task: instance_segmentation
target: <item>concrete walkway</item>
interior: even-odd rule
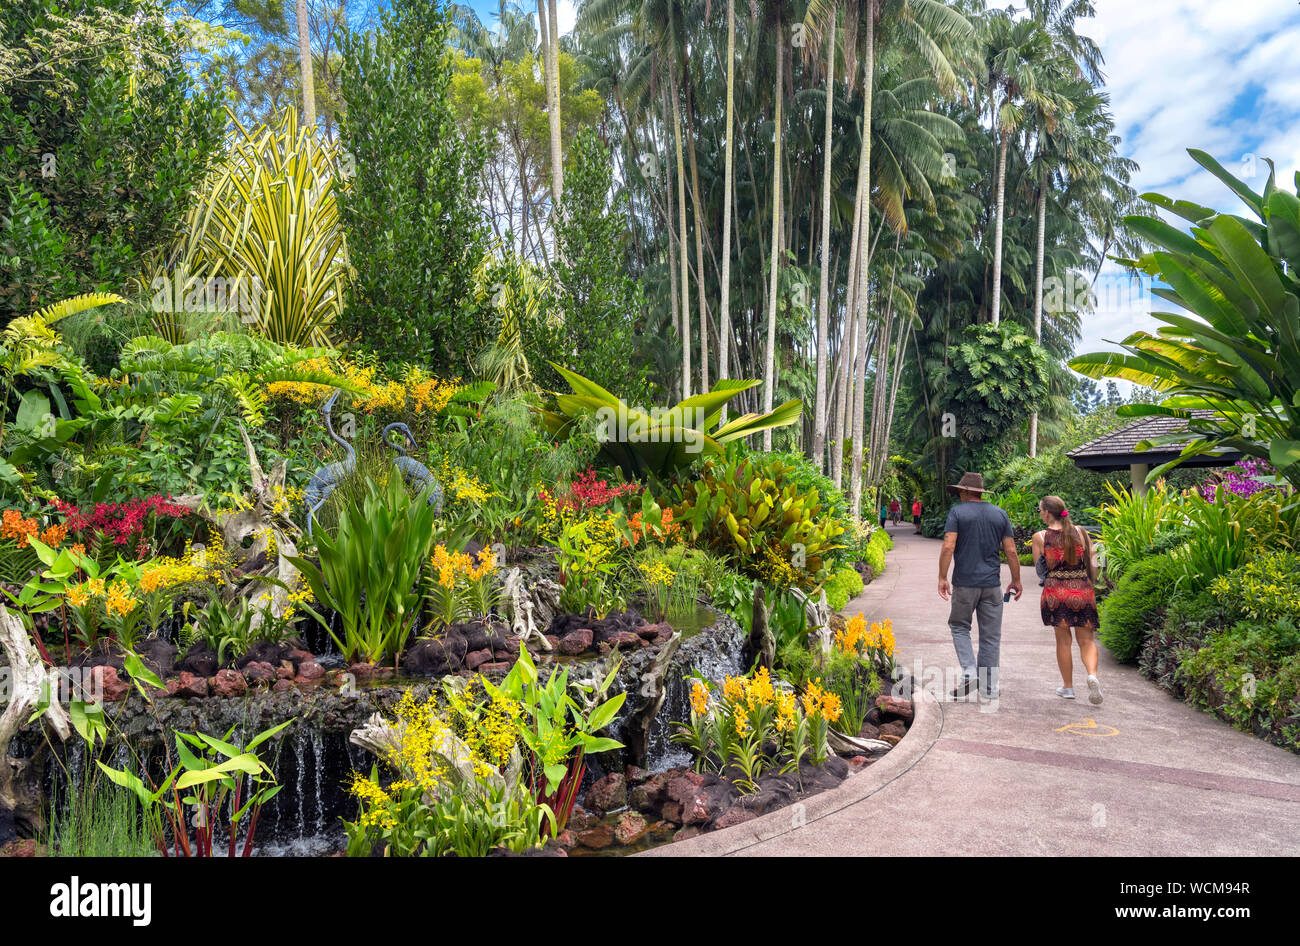
[[[1172,698],[1129,666],[1120,666],[1103,647],[1099,672],[1106,700],[1098,707],[1087,702],[1084,671],[1075,647],[1076,702],[1059,699],[1053,634],[1039,619],[1039,589],[1032,568],[1026,568],[1024,597],[1005,606],[1002,645],[1001,698],[996,704],[918,699],[917,718],[907,737],[881,760],[832,791],[813,797],[804,805],[654,851],[655,855],[1200,855],[1245,856],[1300,854],[1300,756],[1266,743]],[[939,542],[915,536],[910,523],[889,528],[896,541],[885,570],[845,611],[893,621],[899,661],[921,681],[957,673],[946,621],[949,606],[936,595]]]

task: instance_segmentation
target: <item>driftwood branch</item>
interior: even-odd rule
[[[8,703],[0,717],[0,837],[4,835],[6,817],[11,818],[14,812],[38,810],[40,800],[29,797],[30,789],[24,787],[24,774],[31,761],[9,758],[8,751],[12,738],[26,725],[33,709],[40,705],[43,695],[49,694],[48,705],[43,715],[49,726],[61,741],[70,736],[70,722],[67,712],[57,698],[58,680],[45,665],[20,618],[0,603],[0,642],[8,661]]]

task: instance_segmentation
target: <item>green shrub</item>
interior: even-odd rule
[[[892,548],[894,544],[892,538],[885,529],[877,529],[872,532],[864,552],[863,561],[872,569],[873,577],[878,576],[884,571],[886,562],[886,552]]]
[[[1203,647],[1186,653],[1180,665],[1178,676],[1185,686],[1189,702],[1213,712],[1236,727],[1262,736],[1300,752],[1300,630],[1289,618],[1273,622],[1239,622],[1224,632],[1211,636]]]
[[[1296,585],[1296,576],[1300,574],[1300,553],[1280,551],[1262,556],[1210,582],[1210,591],[1240,616],[1267,623],[1285,619],[1300,624],[1300,585]]]
[[[1220,632],[1232,622],[1232,617],[1219,597],[1206,590],[1195,594],[1176,592],[1170,601],[1160,625],[1154,628],[1143,644],[1139,661],[1140,673],[1181,700],[1187,695],[1178,674],[1179,665],[1186,654],[1196,649],[1212,634]]]
[[[1099,637],[1119,661],[1132,661],[1137,657],[1145,636],[1153,630],[1169,597],[1175,589],[1178,572],[1176,564],[1167,554],[1139,560],[1132,565],[1116,587],[1100,605],[1100,624]]]
[[[1286,497],[1273,491],[1264,491],[1245,498],[1222,488],[1214,500],[1207,500],[1198,492],[1190,492],[1183,500],[1180,511],[1191,531],[1186,541],[1169,553],[1180,566],[1179,586],[1194,592],[1206,587],[1217,577],[1226,575],[1259,553],[1289,546],[1294,541],[1296,517],[1300,504],[1291,503]]]
[[[834,575],[824,586],[829,607],[833,611],[842,610],[851,599],[862,592],[864,585],[862,578],[856,568],[847,566],[838,569]]]

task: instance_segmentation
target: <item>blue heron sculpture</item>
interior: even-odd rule
[[[327,433],[334,441],[342,446],[345,452],[345,459],[319,468],[314,472],[304,490],[304,503],[308,507],[307,524],[307,537],[311,539],[314,516],[341,482],[354,472],[356,465],[356,453],[351,443],[339,436],[333,429],[331,415],[332,409],[341,393],[341,389],[336,388],[321,407]]]
[[[442,514],[443,492],[442,486],[425,465],[407,455],[407,445],[413,450],[419,448],[408,426],[401,422],[388,424],[383,430],[381,435],[385,445],[397,452],[398,456],[394,457],[394,465],[399,471],[408,485],[420,491],[432,485],[427,502],[435,506],[437,513]],[[403,443],[394,443],[388,435],[393,431],[397,431],[402,437]]]

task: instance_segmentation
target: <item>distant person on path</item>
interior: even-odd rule
[[[913,521],[917,535],[922,534],[921,520],[922,510],[922,505],[919,498],[912,503],[912,513]]]
[[[962,669],[962,680],[953,692],[954,697],[961,698],[978,686],[983,697],[997,698],[1002,615],[1004,602],[1000,578],[999,550],[1005,551],[1011,575],[1006,594],[1014,593],[1017,602],[1023,593],[1020,577],[1020,562],[1015,550],[1012,526],[1006,512],[985,500],[981,474],[965,473],[958,484],[948,487],[962,499],[948,513],[939,564],[938,593],[945,600],[951,599],[949,624],[958,660]],[[979,649],[977,658],[972,649],[971,634],[973,612],[978,618]],[[951,584],[948,577],[949,567],[955,561]]]
[[[1039,503],[1040,518],[1047,527],[1033,536],[1032,549],[1036,563],[1042,558],[1047,569],[1040,605],[1043,623],[1055,629],[1057,659],[1063,685],[1056,692],[1063,699],[1074,699],[1071,633],[1072,628],[1087,675],[1090,703],[1099,705],[1104,700],[1097,676],[1098,658],[1095,635],[1099,622],[1094,589],[1096,574],[1091,539],[1087,531],[1071,523],[1065,503],[1058,496],[1046,496]]]
[[[885,529],[887,518],[887,505],[882,501],[879,512],[880,527]]]
[[[889,503],[889,511],[892,522],[897,526],[900,521],[902,512],[901,509],[901,502],[896,498]]]

